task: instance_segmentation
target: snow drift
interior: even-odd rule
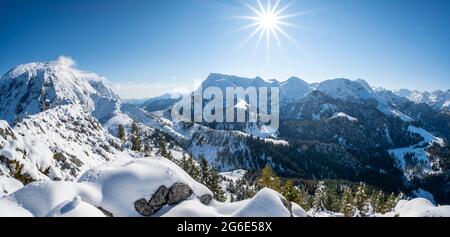
[[[394,215],[400,217],[450,217],[450,206],[436,206],[428,200],[423,198],[417,198],[409,201],[405,200],[400,200],[395,209]]]
[[[244,216],[265,217],[275,217],[306,216],[305,212],[297,205],[290,204],[278,193],[270,189],[263,189],[252,199],[234,203],[221,203],[213,200],[209,205],[202,204],[199,197],[205,194],[212,195],[211,191],[201,184],[192,179],[188,174],[169,160],[162,158],[145,158],[133,160],[120,160],[106,163],[85,173],[77,182],[59,181],[48,181],[34,182],[7,196],[0,198],[0,216],[28,216],[45,217],[94,216],[137,217],[141,216],[136,210],[134,206],[135,201],[142,198],[148,198],[162,185],[169,187],[176,183],[182,183],[188,185],[193,191],[192,195],[182,202],[176,205],[167,205],[160,209],[154,216],[169,217],[177,216],[181,217],[190,216],[229,216],[240,217]]]

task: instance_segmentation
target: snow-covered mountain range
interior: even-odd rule
[[[449,110],[450,108],[450,90],[443,91],[439,90],[431,92],[412,91],[405,89],[400,89],[402,90],[398,90],[394,91],[395,94],[408,99],[416,103],[425,103],[431,106],[436,109],[444,109]]]
[[[218,87],[223,91],[228,87],[280,87],[280,116],[281,124],[277,134],[269,134],[269,138],[283,142],[261,142],[251,137],[268,138],[267,134],[263,134],[251,123],[196,124],[181,127],[190,131],[181,133],[190,134],[187,149],[196,155],[204,154],[219,167],[225,170],[240,168],[247,169],[259,169],[268,162],[272,163],[279,173],[289,176],[295,176],[305,178],[346,178],[356,177],[367,182],[384,183],[388,189],[401,186],[411,188],[424,185],[435,190],[435,195],[447,200],[449,189],[433,187],[428,178],[436,175],[442,177],[439,186],[444,187],[448,182],[448,169],[444,168],[449,156],[443,151],[448,149],[447,141],[450,137],[450,118],[445,111],[430,104],[413,101],[387,89],[373,88],[363,80],[333,79],[319,83],[309,84],[299,78],[293,77],[286,81],[266,80],[259,78],[248,78],[212,73],[203,83],[201,88]],[[444,140],[438,144],[435,139],[428,140],[423,137],[426,132]],[[169,107],[163,112],[159,112],[170,122]],[[297,147],[305,147],[308,149],[299,151]],[[313,163],[311,156],[317,157]],[[173,101],[166,104],[178,103]],[[390,182],[380,181],[389,179]]]
[[[164,143],[175,160],[180,160],[185,153],[197,159],[204,157],[220,171],[232,171],[238,169],[259,170],[268,164],[282,177],[313,180],[320,179],[342,179],[354,182],[366,182],[389,192],[398,191],[413,193],[418,189],[429,191],[439,203],[450,203],[448,141],[450,137],[450,117],[445,111],[445,92],[424,96],[430,99],[413,100],[412,93],[407,95],[403,92],[372,88],[363,80],[334,79],[311,85],[296,77],[283,81],[212,74],[203,82],[202,87],[279,87],[281,95],[279,132],[268,135],[260,133],[255,124],[215,124],[180,122],[173,121],[170,116],[170,108],[181,100],[179,96],[167,95],[152,99],[139,106],[125,103],[108,87],[105,79],[95,74],[77,69],[70,59],[62,57],[52,62],[19,65],[0,78],[0,197],[0,215],[47,216],[75,216],[79,215],[106,216],[137,216],[150,214],[158,216],[307,216],[306,212],[299,206],[288,202],[277,192],[264,188],[251,199],[229,204],[215,201],[210,190],[193,179],[178,166],[162,157],[157,144]],[[119,137],[119,127],[124,127],[129,134],[133,123],[137,123],[142,132],[141,141],[149,145],[145,152],[133,150],[129,139]],[[163,195],[166,202],[153,205],[153,195]],[[37,196],[40,201],[29,196]],[[169,196],[174,192],[180,195]]]

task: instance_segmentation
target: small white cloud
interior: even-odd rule
[[[62,55],[60,56],[59,56],[57,60],[53,61],[52,63],[62,64],[70,67],[75,66],[76,62],[76,61],[72,59],[73,58],[66,56]]]
[[[81,69],[76,68],[76,62],[72,57],[68,56],[61,55],[56,60],[49,62],[56,65],[64,65],[70,68],[75,74],[76,72],[77,77],[90,81],[98,81],[107,82],[107,78],[100,76],[97,74],[92,72],[80,70]]]

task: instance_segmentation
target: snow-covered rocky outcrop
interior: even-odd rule
[[[427,174],[433,174],[443,172],[440,170],[433,169],[433,167],[438,167],[438,161],[432,161],[427,151],[428,148],[435,144],[442,147],[445,145],[443,138],[436,137],[424,129],[420,128],[411,125],[407,128],[410,133],[419,135],[424,139],[417,144],[407,147],[392,149],[389,150],[390,155],[395,158],[398,168],[403,171],[407,179],[412,179],[415,177],[420,177]]]
[[[99,165],[107,161],[121,158],[130,157],[128,153],[121,151],[121,141],[109,134],[96,119],[86,112],[78,105],[64,105],[28,117],[12,128],[4,121],[0,121],[0,175],[18,180],[25,184],[40,180],[73,180],[88,169]],[[2,192],[11,192],[10,185],[4,185]]]

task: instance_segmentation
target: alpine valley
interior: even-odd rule
[[[276,87],[280,89],[280,128],[276,131],[260,131],[261,123],[203,123],[177,122],[171,118],[171,108],[181,102],[181,96],[168,94],[140,103],[126,103],[108,87],[108,81],[94,73],[79,70],[69,58],[61,57],[55,61],[18,65],[0,78],[0,216],[265,216],[450,216],[450,195],[450,91],[423,92],[404,90],[392,91],[382,88],[373,88],[364,80],[333,79],[311,84],[295,77],[282,81],[210,73],[200,88],[217,87],[224,91],[228,87]],[[240,101],[236,109],[248,108],[246,101]]]

